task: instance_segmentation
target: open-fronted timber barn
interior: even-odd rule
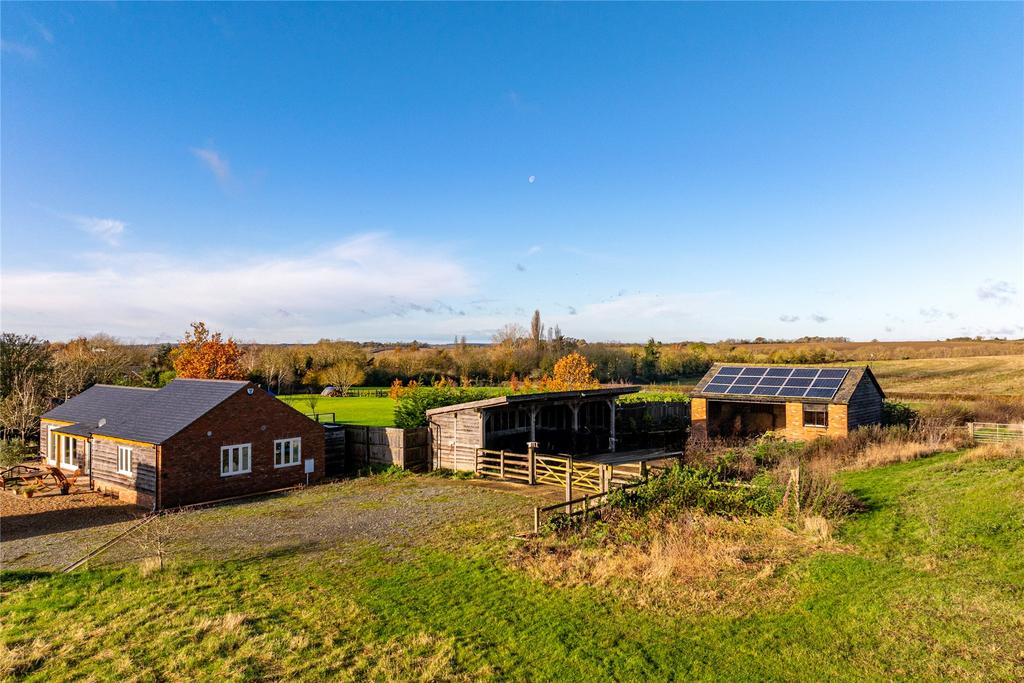
[[[546,453],[593,454],[616,450],[615,416],[617,397],[639,391],[634,385],[571,391],[508,395],[427,410],[432,447],[433,468],[474,471],[476,467],[477,450],[481,448],[526,453],[530,442],[537,443],[540,451]]]
[[[884,393],[869,367],[809,367],[715,364],[700,381],[691,394],[691,438],[750,436],[772,431],[792,440],[812,440],[819,436],[844,436],[857,427],[880,423]]]

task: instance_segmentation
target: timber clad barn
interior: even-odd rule
[[[176,379],[161,389],[96,385],[41,416],[40,451],[47,462],[69,471],[81,471],[95,489],[117,493],[121,499],[155,510],[273,490],[305,483],[307,461],[312,461],[311,483],[324,475],[324,431],[322,426],[247,381]]]
[[[696,386],[691,395],[691,437],[750,436],[773,430],[791,440],[812,440],[820,436],[845,436],[849,431],[861,426],[880,423],[884,393],[868,367],[839,368],[726,365],[715,364]]]
[[[530,442],[535,442],[542,452],[581,455],[616,451],[616,434],[615,427],[616,401],[619,396],[639,391],[639,387],[623,386],[570,391],[507,395],[427,410],[434,468],[476,471],[477,449],[510,450],[515,453],[526,453]]]

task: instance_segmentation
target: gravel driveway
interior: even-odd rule
[[[535,487],[418,475],[369,477],[325,484],[214,507],[170,514],[148,524],[92,561],[93,565],[134,561],[161,551],[169,556],[216,559],[242,559],[273,554],[291,554],[372,544],[391,550],[412,547],[425,540],[472,534],[482,540],[523,532],[530,526],[532,505],[545,504],[551,492]],[[45,509],[40,499],[24,500],[4,495],[0,528],[0,556],[5,569],[28,568],[53,569],[65,566],[125,530],[143,512],[89,492],[67,497],[60,508]]]

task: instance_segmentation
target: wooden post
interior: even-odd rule
[[[536,442],[536,418],[538,410],[537,406],[531,406],[530,411],[530,442]]]
[[[583,516],[585,520],[589,512],[590,504],[590,494],[585,494],[584,499],[584,514]]]
[[[609,450],[612,452],[616,452],[616,398],[609,399],[610,415],[610,433]]]
[[[566,513],[571,515],[572,508],[571,503],[567,502],[572,500],[572,474],[573,466],[571,457],[568,457],[566,461],[566,476],[565,480],[566,484],[565,494],[567,503],[566,508]]]
[[[503,448],[500,452],[499,465],[500,478],[504,479],[505,475],[505,451]]]
[[[970,422],[969,424],[968,422],[969,436],[972,443],[975,439],[975,426],[974,422]]]
[[[540,507],[534,507],[534,533],[539,533],[540,521]]]
[[[536,485],[536,449],[538,445],[536,442],[532,441],[528,443],[528,449],[529,485]]]
[[[572,432],[578,432],[578,414],[580,406],[579,402],[572,402],[569,404],[572,414]]]

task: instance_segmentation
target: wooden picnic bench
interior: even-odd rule
[[[0,472],[0,486],[4,491],[13,486],[19,486],[29,483],[38,483],[42,484],[43,479],[52,475],[47,471],[36,467],[24,465],[16,465]]]
[[[17,465],[0,472],[0,484],[4,491],[13,486],[22,486],[30,484],[39,485],[44,491],[56,485],[62,495],[68,494],[74,486],[81,472],[68,476],[58,467],[50,465],[46,465],[42,468],[23,465]],[[51,478],[54,483],[49,485],[46,478]]]

